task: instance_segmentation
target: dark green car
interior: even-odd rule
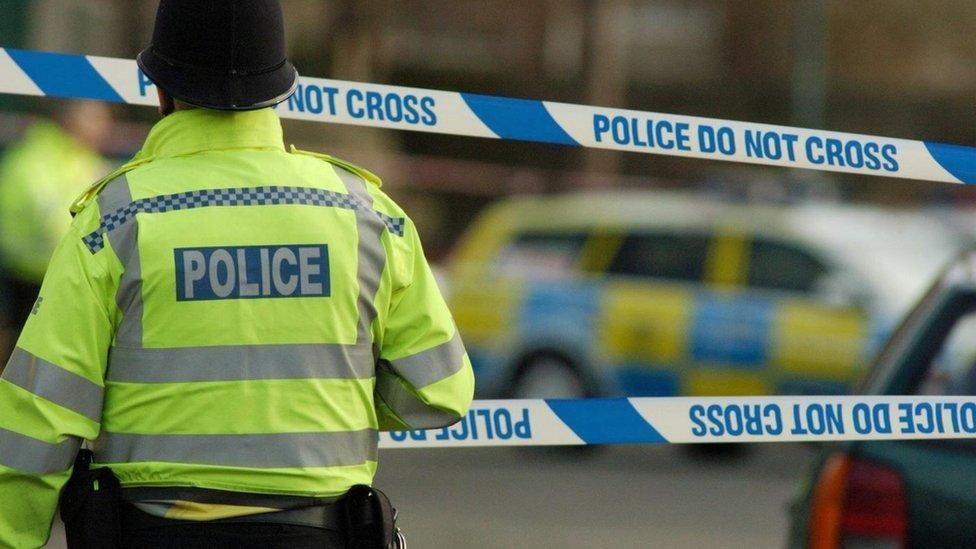
[[[871,549],[922,548],[976,548],[976,440],[952,440],[865,442],[836,444],[825,448],[791,510],[793,519],[788,547]],[[976,251],[969,251],[950,266],[892,336],[859,392],[872,395],[976,395]]]

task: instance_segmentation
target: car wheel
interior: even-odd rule
[[[571,362],[558,356],[545,354],[531,357],[525,361],[516,375],[509,394],[510,398],[525,399],[551,398],[572,399],[594,396],[584,379]],[[523,448],[519,449],[533,456],[560,460],[594,456],[598,451],[598,446],[584,445],[582,446],[566,446]]]
[[[528,399],[535,398],[585,398],[588,394],[585,383],[575,368],[566,360],[556,356],[548,355],[542,355],[528,359],[518,373],[514,382],[511,393],[512,398]]]

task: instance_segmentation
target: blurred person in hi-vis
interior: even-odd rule
[[[67,102],[57,108],[52,118],[38,120],[27,129],[21,142],[10,147],[0,161],[0,303],[5,338],[10,338],[0,344],[0,353],[6,356],[27,316],[31,312],[50,258],[56,246],[68,230],[71,220],[69,208],[74,198],[85,190],[89,184],[107,173],[109,166],[99,153],[112,129],[112,118],[108,105],[96,102]]]

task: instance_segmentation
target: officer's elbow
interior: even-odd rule
[[[419,391],[425,398],[428,404],[440,412],[442,424],[436,427],[443,427],[452,425],[460,420],[463,416],[467,414],[472,404],[474,396],[475,382],[473,372],[467,357],[465,357],[463,367],[457,372],[449,377]]]
[[[377,411],[381,428],[388,429],[395,425],[399,428],[418,429],[435,429],[452,425],[466,415],[472,403],[474,392],[474,377],[470,362],[465,355],[461,368],[442,379],[417,389],[391,370],[383,369],[378,372],[375,394],[378,400]]]

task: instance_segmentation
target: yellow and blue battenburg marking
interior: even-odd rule
[[[953,183],[976,184],[976,148],[940,143],[620,109],[303,77],[293,98],[276,107],[280,116],[287,118],[445,134],[546,143],[839,172]],[[98,100],[152,106],[157,101],[150,82],[132,60],[0,48],[0,93]]]
[[[859,366],[877,343],[869,332],[869,320],[854,309],[836,309],[803,299],[758,297],[752,293],[695,288],[677,283],[616,279],[530,280],[502,277],[490,284],[466,285],[462,276],[451,300],[457,323],[464,330],[468,349],[483,391],[492,394],[511,381],[509,365],[520,349],[558,349],[579,359],[605,365],[597,368],[603,393],[637,396],[803,394],[845,394],[861,373]]]

